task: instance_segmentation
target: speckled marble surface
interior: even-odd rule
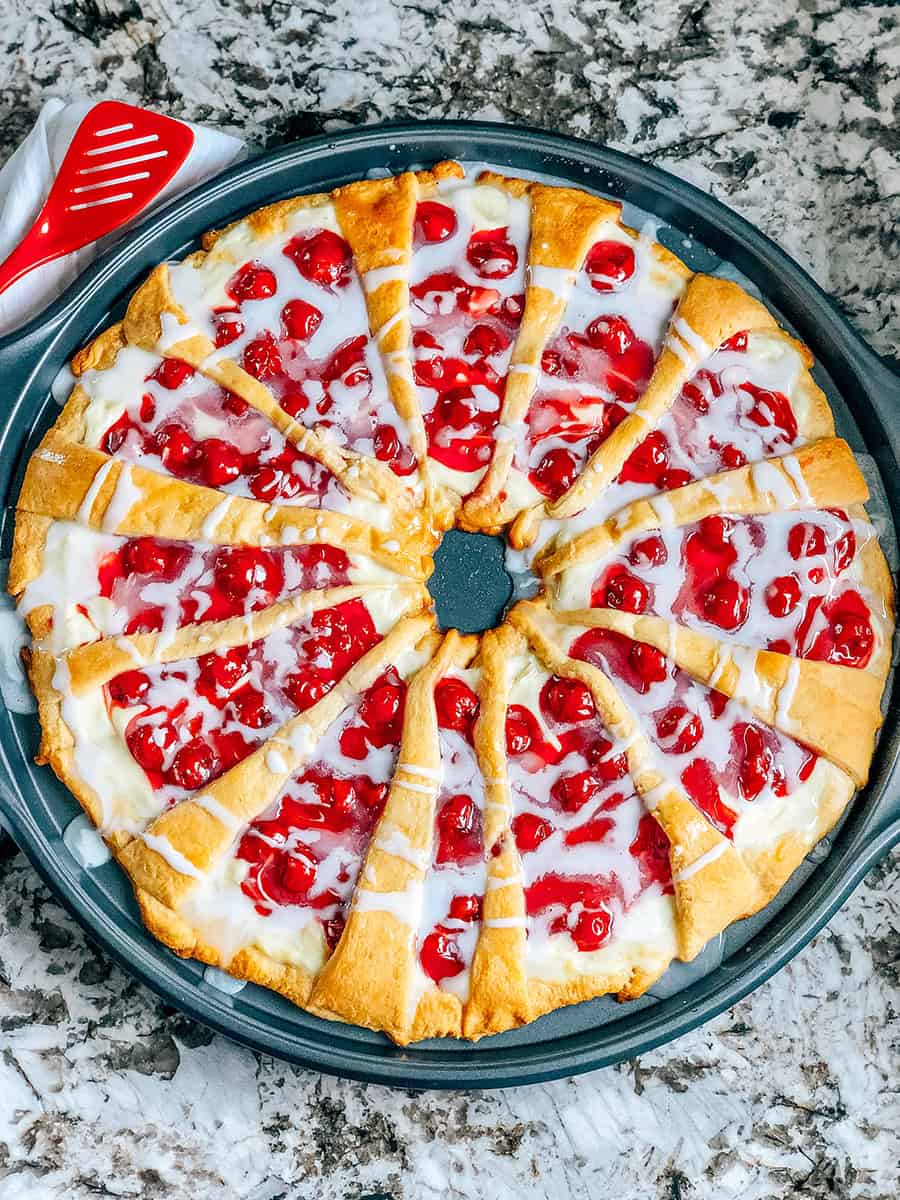
[[[109,964],[56,905],[27,863],[6,842],[0,862],[0,1200],[80,1200],[91,1196],[291,1198],[550,1197],[614,1196],[619,1200],[803,1197],[894,1198],[900,1190],[900,857],[876,868],[826,930],[778,977],[706,1027],[670,1046],[604,1073],[493,1095],[412,1095],[321,1078],[239,1049],[177,1015]],[[879,352],[896,355],[900,310],[896,275],[900,249],[900,17],[895,4],[768,0],[671,4],[484,0],[311,0],[307,4],[157,0],[5,0],[0,35],[0,159],[7,157],[49,95],[129,98],[244,135],[255,146],[381,119],[440,116],[519,120],[595,138],[647,158],[713,192],[773,236],[834,294]]]

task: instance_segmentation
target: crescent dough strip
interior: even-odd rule
[[[774,512],[835,507],[845,508],[865,501],[870,493],[849,446],[840,438],[824,438],[790,453],[697,480],[675,490],[633,502],[612,515],[602,524],[541,555],[537,561],[543,577],[548,578],[576,566],[600,560],[643,531],[687,525],[714,514],[761,515]]]
[[[761,333],[794,351],[798,357],[798,371],[790,396],[800,435],[807,441],[834,435],[834,423],[827,400],[808,372],[813,360],[807,349],[782,331],[766,308],[732,282],[696,274],[690,281],[672,319],[669,335],[658,359],[650,381],[639,402],[591,456],[578,479],[557,501],[536,507],[520,514],[510,532],[515,546],[530,544],[545,516],[559,521],[589,508],[598,495],[615,480],[627,458],[673,406],[684,384],[713,356],[722,343],[739,332]]]
[[[215,544],[284,545],[324,541],[366,554],[372,558],[420,579],[428,575],[429,561],[414,538],[404,540],[341,514],[291,506],[271,506],[172,478],[122,461],[68,440],[50,429],[29,463],[18,502],[18,510],[61,519],[76,520],[90,527],[128,536],[152,535],[178,541],[203,541]]]
[[[542,353],[553,334],[565,320],[575,279],[592,244],[604,238],[634,244],[639,236],[619,222],[621,205],[572,189],[531,184],[532,220],[525,311],[513,353],[507,384],[491,467],[474,494],[466,501],[462,518],[469,527],[495,532],[514,518],[522,508],[541,498],[524,474],[513,465],[517,446],[527,435],[529,406],[538,389]],[[655,242],[648,249],[647,276],[655,278],[676,298],[692,274],[674,255]]]
[[[142,838],[132,841],[119,857],[134,882],[167,906],[176,908],[203,874],[231,844],[237,828],[254,820],[275,799],[289,778],[306,762],[320,737],[346,706],[352,696],[368,687],[395,657],[427,635],[434,625],[430,617],[418,616],[401,621],[381,642],[359,660],[321,701],[286,722],[276,735],[196,794],[166,810],[151,823]]]
[[[869,672],[830,663],[796,658],[784,654],[723,643],[715,638],[653,616],[637,616],[607,608],[561,614],[560,621],[584,627],[611,629],[664,651],[678,666],[702,682],[744,705],[760,720],[808,746],[852,776],[858,788],[865,784],[876,738],[883,718],[879,704],[884,680]]]
[[[353,903],[341,940],[316,982],[308,1005],[313,1012],[384,1030],[401,1043],[409,1042],[415,1014],[414,979],[416,974],[415,935],[420,919],[423,891],[432,852],[436,799],[440,789],[441,762],[433,687],[452,663],[463,665],[471,658],[478,640],[449,633],[432,661],[414,676],[407,693],[399,761],[385,808],[371,839]]]

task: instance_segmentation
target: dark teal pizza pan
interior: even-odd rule
[[[892,678],[886,698],[886,718],[869,781],[838,830],[820,844],[772,905],[756,917],[733,926],[690,967],[675,966],[650,995],[624,1006],[606,998],[551,1013],[525,1028],[472,1044],[431,1042],[401,1049],[376,1033],[315,1019],[253,984],[231,996],[212,984],[198,964],[178,959],[144,932],[126,880],[112,862],[88,871],[78,864],[61,837],[78,810],[74,800],[48,769],[33,765],[40,732],[34,714],[0,711],[0,813],[4,824],[62,903],[110,956],[170,1003],[211,1028],[259,1051],[336,1075],[412,1088],[495,1088],[565,1076],[624,1060],[691,1031],[759,986],[809,942],[877,861],[900,840],[900,726]],[[125,299],[153,264],[195,249],[200,233],[285,195],[329,188],[357,178],[423,166],[445,157],[495,164],[511,172],[540,173],[625,200],[627,221],[657,220],[656,236],[696,269],[741,277],[812,350],[817,360],[816,376],[831,398],[839,430],[862,457],[875,495],[874,511],[890,558],[900,517],[900,379],[868,348],[816,283],[771,241],[718,201],[660,170],[615,151],[535,130],[480,123],[430,122],[371,128],[292,144],[239,165],[160,210],[96,263],[44,314],[0,343],[0,485],[5,504],[2,554],[9,555],[13,507],[29,453],[57,413],[50,385],[75,350],[122,312]],[[510,594],[497,540],[450,534],[441,549],[434,587],[442,621],[471,629],[496,620]]]

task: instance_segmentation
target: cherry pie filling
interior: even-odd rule
[[[775,514],[758,517],[709,516],[690,526],[642,535],[604,567],[592,585],[591,604],[637,614],[651,612],[671,616],[691,626],[713,626],[718,633],[739,634],[743,642],[806,658],[862,668],[871,660],[875,638],[869,606],[853,583],[840,578],[850,569],[857,555],[857,536],[852,523],[841,509],[792,514]]]
[[[616,921],[650,890],[667,895],[672,889],[667,836],[652,816],[645,812],[632,782],[624,749],[617,746],[599,717],[590,690],[578,680],[548,674],[541,688],[537,712],[527,704],[513,703],[508,706],[505,732],[513,813],[512,830],[522,860],[530,938],[537,944],[550,935],[566,934],[580,953],[598,950],[614,938]]]
[[[258,611],[299,592],[345,585],[351,583],[351,561],[345,550],[326,544],[312,544],[294,547],[260,548],[242,546],[206,547],[149,537],[121,540],[119,547],[103,556],[97,567],[98,594],[112,602],[117,628],[109,632],[135,634],[180,627],[200,621],[217,621]]]
[[[576,637],[568,653],[597,667],[623,687],[623,696],[664,761],[667,775],[678,780],[695,806],[727,837],[732,837],[743,806],[791,796],[811,777],[818,761],[816,754],[802,744],[754,720],[742,705],[680,671],[659,649],[606,629],[591,629]]]
[[[276,270],[257,260],[240,266],[226,289],[232,303],[214,313],[216,347],[233,346],[234,357],[249,375],[266,385],[289,416],[307,428],[315,429],[339,445],[380,460],[399,476],[410,476],[418,466],[410,447],[407,430],[391,404],[377,349],[369,336],[364,296],[348,243],[339,234],[325,228],[299,233],[282,248],[282,256],[298,274],[285,276],[285,262],[274,263]]]
[[[293,779],[272,809],[251,824],[236,847],[236,858],[249,866],[240,886],[260,916],[269,917],[278,906],[307,909],[321,926],[327,946],[333,951],[343,931],[347,910],[373,830],[383,810],[398,755],[407,686],[395,668],[390,666],[327,732],[310,763]]]
[[[330,608],[319,610],[306,619],[250,643],[167,664],[129,669],[110,680],[105,689],[108,709],[127,709],[124,738],[128,751],[168,804],[206,785],[236,764],[293,716],[308,709],[334,687],[356,661],[381,640],[370,615],[360,598]]]
[[[418,944],[419,961],[425,974],[438,986],[464,975],[471,964],[482,916],[485,869],[483,835],[483,785],[474,749],[473,732],[479,709],[479,698],[462,678],[450,674],[440,681],[435,690],[443,780],[442,790],[437,798],[433,864],[426,882],[424,909]]]
[[[527,446],[520,449],[514,464],[543,496],[554,501],[570,488],[589,458],[634,407],[648,383],[671,309],[659,313],[659,330],[653,346],[638,336],[629,320],[629,287],[635,281],[636,261],[633,247],[620,241],[606,240],[595,243],[588,253],[575,296],[564,317],[562,327],[548,344],[541,357],[541,373],[527,416]],[[574,317],[581,316],[580,327],[572,327]]]
[[[522,232],[506,226],[490,229],[460,228],[460,215],[452,206],[433,201],[420,202],[416,213],[411,293],[411,309],[413,370],[422,405],[430,457],[450,470],[467,474],[483,471],[490,460],[512,348],[524,309],[524,269],[526,256]],[[451,244],[445,253],[435,253],[445,241]]]
[[[143,394],[103,434],[99,447],[106,452],[189,482],[270,503],[323,505],[328,491],[339,490],[339,484],[324,466],[293,448],[263,415],[238,396],[201,377],[186,361],[166,357],[145,380]]]

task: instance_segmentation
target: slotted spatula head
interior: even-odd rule
[[[78,127],[44,205],[26,237],[0,267],[0,293],[33,268],[70,253],[98,239],[131,220],[155,198],[183,164],[193,146],[194,136],[190,128],[182,122],[117,101],[102,101],[92,108]]]

